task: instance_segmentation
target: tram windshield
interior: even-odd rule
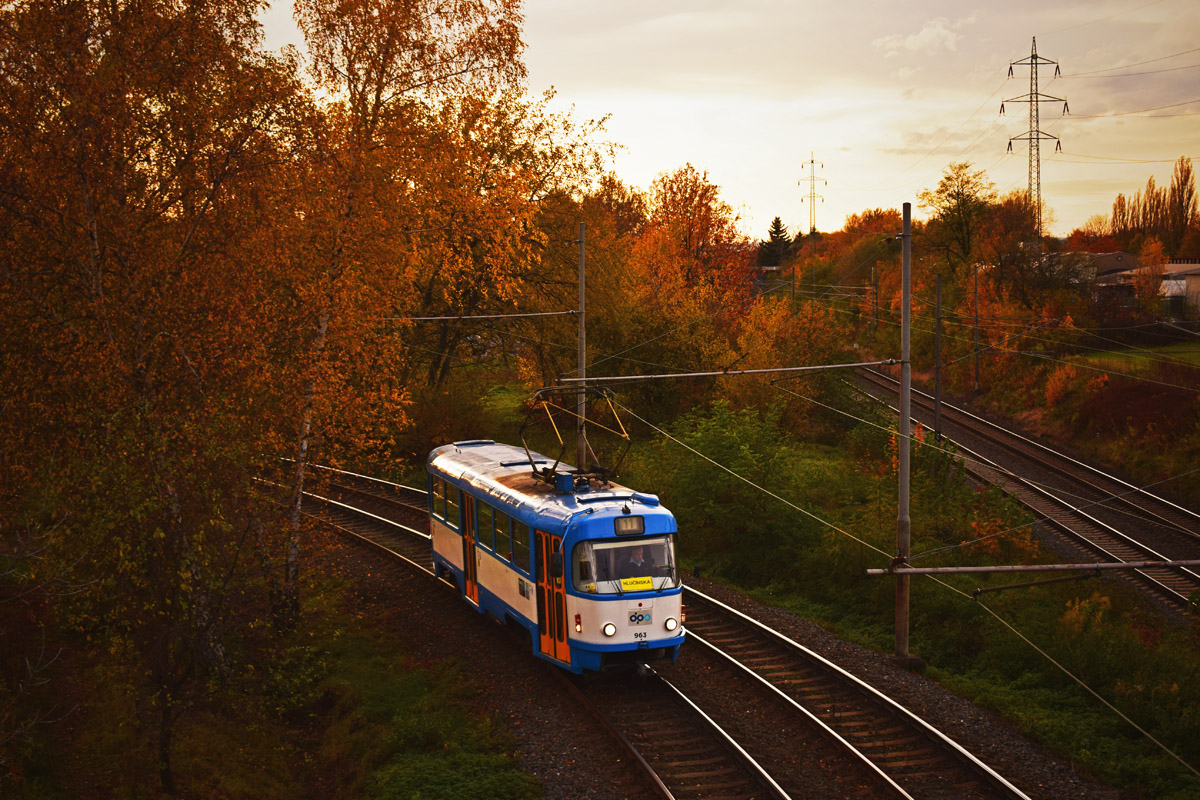
[[[600,594],[619,594],[631,591],[657,591],[678,586],[678,575],[675,560],[673,535],[627,540],[591,540],[576,544],[572,559],[572,575],[574,586],[578,591]]]

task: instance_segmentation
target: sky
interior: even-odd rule
[[[1038,103],[1041,132],[1057,138],[1041,140],[1041,195],[1051,214],[1046,232],[1064,236],[1095,214],[1108,214],[1118,192],[1131,196],[1152,176],[1166,186],[1179,156],[1200,157],[1200,3],[1195,0],[1013,0],[1007,4],[938,0],[910,4],[872,0],[524,0],[528,93],[557,90],[552,107],[585,120],[610,115],[604,138],[621,145],[612,167],[625,183],[647,189],[656,176],[690,163],[718,186],[748,236],[763,240],[775,215],[793,232],[808,232],[812,212],[817,230],[838,230],[849,214],[912,203],[914,218],[926,217],[916,195],[935,186],[948,163],[966,161],[983,170],[1001,193],[1028,188],[1028,142],[1010,140],[1030,132],[1030,103],[1002,101],[1029,96],[1031,67],[1009,64],[1029,59],[1035,38],[1038,57],[1059,63],[1039,68],[1039,93],[1063,100]],[[262,19],[270,48],[298,40],[286,0],[277,0]]]

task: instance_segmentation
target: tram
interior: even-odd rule
[[[470,606],[528,632],[534,654],[576,674],[666,659],[675,660],[684,638],[681,583],[675,559],[676,520],[655,495],[640,493],[613,483],[573,474],[567,466],[527,449],[485,440],[455,442],[435,448],[428,457],[429,512],[434,573],[454,583]]]

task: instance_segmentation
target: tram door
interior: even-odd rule
[[[560,661],[570,663],[570,654],[567,639],[567,616],[563,578],[550,576],[551,555],[560,550],[562,537],[536,531],[535,536],[538,575],[537,602],[540,648],[541,653]]]
[[[475,527],[475,499],[464,492],[462,510],[462,534],[464,582],[464,595],[477,605],[479,601],[478,588]]]

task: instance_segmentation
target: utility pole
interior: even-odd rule
[[[899,478],[896,564],[906,565],[911,549],[910,486],[910,438],[911,366],[910,361],[911,339],[911,203],[903,203],[902,259],[902,321],[899,441]],[[909,662],[910,580],[907,575],[896,575],[894,656],[903,663]]]
[[[578,300],[578,376],[585,381],[580,386],[577,402],[577,439],[576,470],[587,471],[586,410],[587,405],[586,390],[587,365],[586,356],[586,314],[585,245],[585,223],[580,222],[579,227],[579,264],[578,271],[579,277]]]
[[[978,273],[979,265],[976,261],[973,265],[974,293],[974,316],[973,339],[974,381],[974,390],[977,394],[980,390],[980,376],[979,367],[980,345],[979,287],[978,282]]]
[[[873,313],[873,325],[876,330],[879,328],[879,293],[877,268],[878,262],[872,265],[871,280],[871,286]]]
[[[934,430],[935,436],[939,441],[941,437],[941,423],[940,419],[941,403],[942,337],[942,277],[939,272],[936,276],[936,302],[935,353]]]
[[[1036,52],[1036,38],[1034,36],[1030,56],[1019,61],[1010,62],[1008,77],[1013,78],[1013,66],[1030,66],[1030,89],[1028,94],[1003,101],[999,113],[1004,116],[1006,102],[1023,102],[1029,104],[1029,128],[1027,132],[1009,140],[1007,152],[1012,152],[1012,141],[1027,141],[1029,145],[1028,165],[1029,199],[1032,205],[1038,246],[1040,250],[1043,235],[1040,163],[1040,140],[1054,140],[1056,152],[1061,152],[1061,143],[1057,137],[1040,130],[1040,117],[1039,102],[1044,101],[1063,102],[1063,115],[1070,113],[1066,100],[1040,93],[1038,88],[1040,67],[1054,65],[1056,78],[1062,76],[1057,62],[1043,58]]]

